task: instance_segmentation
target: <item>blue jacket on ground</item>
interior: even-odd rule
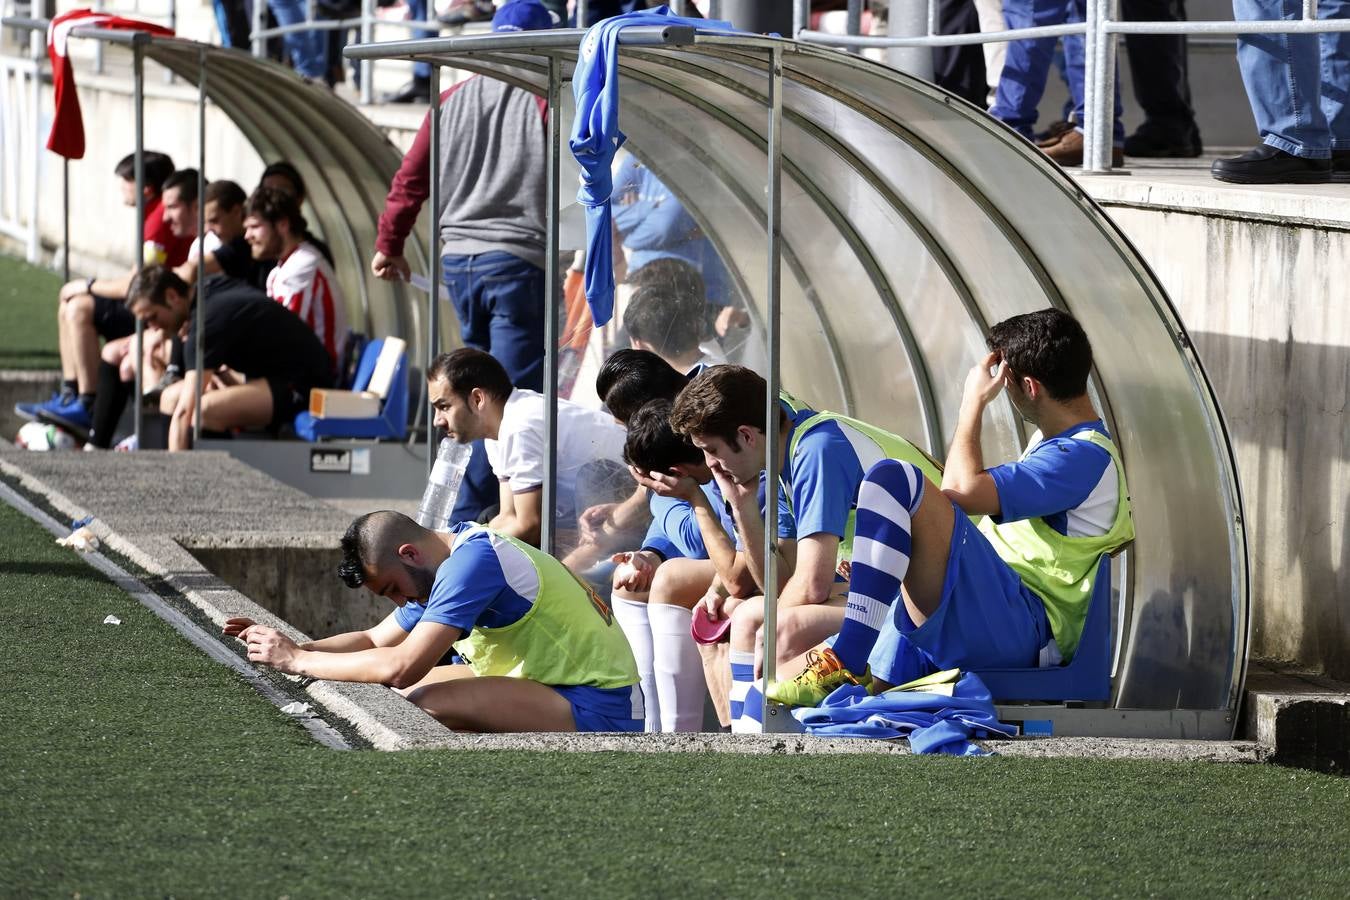
[[[861,686],[845,685],[832,692],[819,707],[793,710],[793,714],[804,726],[808,734],[825,737],[852,737],[886,739],[906,737],[915,754],[940,753],[952,755],[989,755],[969,741],[973,737],[1016,736],[1016,727],[999,722],[989,691],[980,678],[972,673],[963,673],[952,689],[953,694],[892,690],[873,697]]]
[[[578,62],[573,77],[573,88],[576,110],[569,146],[582,170],[582,185],[578,192],[578,201],[586,208],[587,242],[584,281],[585,292],[595,325],[602,326],[613,316],[614,286],[612,259],[611,168],[613,156],[626,139],[618,123],[619,104],[617,67],[619,34],[624,27],[651,25],[686,25],[705,31],[732,31],[731,23],[725,21],[673,16],[665,6],[606,19],[589,28],[580,46]]]

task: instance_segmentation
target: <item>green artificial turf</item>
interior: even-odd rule
[[[261,897],[720,896],[1308,896],[1350,896],[1350,780],[1265,766],[1060,760],[457,752],[340,752],[323,749],[232,672],[215,664],[10,507],[0,508],[0,893],[5,896]],[[122,618],[120,627],[100,624],[109,613]]]
[[[60,275],[0,253],[0,369],[55,369],[60,367],[56,319],[56,306],[61,283]]]

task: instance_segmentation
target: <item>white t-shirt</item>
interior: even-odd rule
[[[545,437],[544,396],[537,392],[518,388],[513,390],[505,405],[497,440],[485,439],[484,444],[490,465],[500,481],[507,482],[512,493],[519,494],[541,489],[544,478],[548,449]],[[578,513],[576,491],[578,471],[596,460],[609,460],[621,466],[626,432],[607,414],[559,398],[557,423],[558,455],[556,519],[574,521]]]
[[[216,232],[208,231],[205,236],[204,240],[200,237],[193,240],[188,253],[188,261],[196,263],[201,257],[204,243],[206,253],[214,253],[223,244]]]

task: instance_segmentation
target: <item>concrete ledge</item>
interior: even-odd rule
[[[1147,166],[1128,166],[1129,177],[1078,174],[1069,170],[1075,182],[1097,202],[1107,207],[1126,206],[1191,213],[1213,217],[1242,219],[1337,230],[1350,230],[1350,186],[1333,184],[1309,185],[1241,185],[1219,182],[1212,178],[1209,169],[1213,156],[1195,160],[1153,161]]]
[[[1276,664],[1253,664],[1248,677],[1248,690],[1244,710],[1245,729],[1248,736],[1255,739],[1265,759],[1273,763],[1337,774],[1350,774],[1350,685],[1315,674],[1288,670]]]

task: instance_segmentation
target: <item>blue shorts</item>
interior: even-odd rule
[[[636,684],[626,688],[607,689],[590,686],[550,686],[570,703],[577,732],[640,732],[644,730],[645,710],[640,685]]]
[[[897,598],[868,660],[874,675],[891,684],[900,684],[948,668],[1036,667],[1041,648],[1050,640],[1051,633],[1043,602],[998,555],[992,545],[961,510],[957,507],[940,608],[921,626],[915,629],[903,601]]]

